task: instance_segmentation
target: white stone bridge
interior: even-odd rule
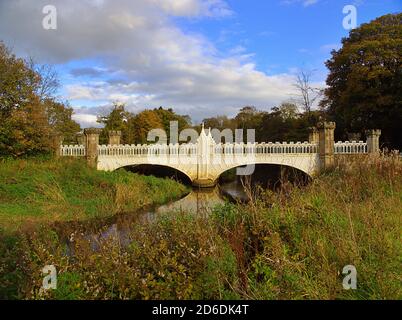
[[[112,171],[122,167],[142,165],[158,165],[173,168],[183,173],[192,181],[194,186],[207,187],[214,186],[221,174],[228,170],[240,167],[238,174],[251,174],[256,164],[271,164],[289,167],[299,170],[312,177],[321,170],[334,166],[334,156],[338,154],[364,154],[378,151],[379,130],[372,130],[367,133],[367,142],[333,142],[335,123],[322,123],[318,129],[312,128],[308,142],[244,143],[216,143],[213,139],[210,132],[206,133],[203,128],[196,144],[162,144],[140,145],[120,145],[120,133],[116,131],[109,132],[109,145],[99,145],[99,129],[85,129],[85,138],[80,145],[69,146],[61,145],[60,150],[60,156],[86,156],[89,162],[99,170]]]

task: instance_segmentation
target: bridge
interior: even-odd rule
[[[121,145],[120,141],[121,131],[109,131],[109,145],[99,145],[99,136],[101,129],[92,128],[84,130],[84,134],[79,135],[79,145],[60,145],[57,155],[67,157],[85,157],[90,165],[95,167],[99,170],[112,171],[122,167],[142,165],[157,165],[170,167],[184,173],[192,182],[194,186],[203,187],[210,187],[216,184],[221,174],[230,169],[238,168],[238,174],[250,174],[256,164],[273,164],[297,169],[312,177],[321,171],[334,166],[335,157],[342,155],[350,155],[374,153],[379,152],[379,144],[380,130],[368,130],[366,134],[367,142],[359,141],[334,142],[335,122],[323,122],[316,127],[310,128],[309,141],[303,142],[229,143],[216,143],[212,137],[211,131],[202,129],[196,143],[176,144],[155,144]]]

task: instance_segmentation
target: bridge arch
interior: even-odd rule
[[[273,163],[266,163],[255,163],[255,170],[250,175],[256,178],[257,181],[265,183],[271,180],[276,182],[280,181],[281,175],[281,169],[285,169],[287,174],[287,180],[305,183],[312,180],[312,176],[310,173],[290,165]],[[224,174],[230,171],[244,166],[235,165],[221,172],[217,177],[216,183],[220,181]]]
[[[219,166],[214,172],[217,181],[222,174],[230,170],[248,165],[272,165],[295,169],[301,172],[311,179],[312,179],[317,171],[318,162],[319,160],[318,156],[312,155],[306,155],[306,158],[297,158],[293,157],[288,159],[269,159],[271,160],[263,159],[256,159],[251,162],[249,161],[239,162],[231,164],[227,164],[223,166]]]
[[[117,168],[119,169],[124,168],[130,171],[141,174],[146,175],[150,175],[158,177],[165,177],[174,178],[182,183],[187,185],[191,185],[192,181],[191,177],[184,171],[169,165],[161,164],[155,164],[143,163],[145,164],[140,164],[128,165],[123,167]]]
[[[99,159],[97,166],[98,170],[110,171],[114,171],[119,169],[128,167],[145,166],[157,166],[164,167],[178,171],[191,181],[193,181],[195,178],[189,171],[182,167],[170,164],[151,163],[147,161],[132,161],[136,159],[130,159],[131,161],[109,161],[113,159]]]

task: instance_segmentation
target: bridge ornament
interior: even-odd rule
[[[379,151],[379,130],[373,130],[367,133],[367,142],[333,142],[335,123],[324,123],[311,130],[309,142],[216,143],[212,137],[210,130],[202,129],[196,143],[177,144],[152,144],[120,145],[121,132],[115,131],[109,134],[109,145],[98,145],[100,129],[85,129],[85,144],[60,146],[60,156],[86,157],[90,165],[94,166],[99,170],[112,171],[122,167],[147,164],[152,165],[160,165],[173,168],[182,172],[190,178],[194,186],[203,187],[210,187],[215,185],[220,175],[227,170],[244,166],[252,168],[257,164],[270,164],[281,165],[295,168],[311,176],[334,165],[334,157],[340,155],[346,155],[365,154]]]

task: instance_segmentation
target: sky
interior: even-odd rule
[[[294,86],[295,76],[301,70],[312,72],[312,86],[324,87],[327,73],[325,61],[330,58],[331,50],[340,48],[341,39],[350,33],[343,26],[344,17],[343,8],[347,5],[355,5],[357,14],[357,26],[385,14],[402,12],[402,0],[174,0],[0,0],[0,38],[17,56],[31,57],[38,63],[52,64],[58,73],[61,84],[58,94],[60,99],[68,101],[75,111],[74,118],[83,127],[100,126],[96,122],[96,116],[107,113],[115,101],[125,103],[128,110],[136,113],[147,108],[165,107],[174,109],[177,113],[190,115],[195,124],[208,117],[220,115],[234,116],[242,106],[250,105],[268,111],[282,102],[292,101],[298,96]],[[45,5],[53,5],[57,13],[57,29],[45,29],[42,22],[49,12],[43,13]]]

